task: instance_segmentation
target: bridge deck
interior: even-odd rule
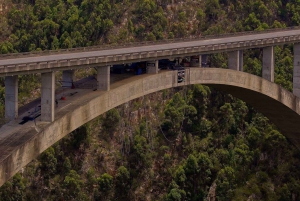
[[[162,58],[212,53],[237,50],[242,49],[258,48],[268,46],[300,42],[300,29],[292,29],[263,33],[253,33],[246,35],[226,36],[218,38],[187,41],[181,41],[163,44],[143,45],[131,47],[117,47],[113,49],[76,52],[67,53],[63,52],[59,54],[39,55],[37,54],[33,56],[9,58],[9,59],[0,59],[0,76],[20,74],[30,71],[33,73],[49,72],[55,70],[78,68],[81,68],[85,66],[100,66],[124,63],[125,62],[144,61]]]

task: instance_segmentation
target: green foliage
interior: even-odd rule
[[[106,113],[105,119],[104,117],[103,121],[102,126],[105,131],[109,133],[111,133],[115,132],[117,128],[121,118],[119,112],[114,108],[110,110]]]
[[[300,200],[299,165],[299,152],[293,148],[282,134],[271,125],[268,120],[245,103],[230,96],[222,94],[207,86],[196,85],[188,88],[177,88],[175,94],[170,90],[165,90],[162,96],[151,100],[155,108],[155,100],[159,100],[161,113],[150,108],[151,118],[143,118],[125,123],[125,127],[120,130],[121,117],[118,108],[108,111],[100,123],[88,124],[79,128],[57,145],[45,151],[36,162],[38,168],[17,175],[0,188],[0,200],[130,200],[203,200],[207,198],[210,187],[215,185],[217,200],[245,200],[249,199],[266,200]],[[137,0],[101,0],[67,1],[55,0],[45,1],[13,0],[8,11],[0,17],[1,36],[0,49],[1,54],[8,53],[89,46],[110,43],[128,42],[146,40],[152,41],[170,38],[185,37],[253,30],[262,30],[272,27],[276,28],[300,25],[300,3],[296,1],[237,1],[225,0],[191,1],[171,4],[171,1]],[[292,45],[274,47],[275,59],[275,82],[292,92],[293,52]],[[39,93],[40,76],[32,75],[19,76],[19,104],[26,104],[34,92]],[[244,71],[261,76],[262,66],[262,52],[258,49],[244,51]],[[219,53],[209,56],[210,66],[227,68],[227,53]],[[4,116],[4,81],[0,78],[0,116]],[[126,153],[124,153],[124,141],[126,141]],[[118,139],[114,134],[119,130]],[[105,172],[113,172],[114,177]],[[102,128],[100,136],[98,126]],[[160,126],[165,136],[161,135]],[[108,145],[107,133],[110,137]]]
[[[166,106],[165,110],[164,111],[165,116],[165,120],[162,125],[163,130],[167,131],[169,135],[176,135],[175,131],[179,130],[186,119],[187,117],[192,118],[197,114],[197,111],[195,107],[191,105],[188,105],[183,98],[179,93],[176,93],[171,100]]]
[[[85,147],[86,149],[89,146],[90,142],[90,125],[88,124],[86,124],[78,128],[71,133],[72,139],[72,144],[71,144],[73,148],[77,149],[81,146]]]
[[[107,173],[102,174],[98,179],[99,189],[99,191],[105,193],[103,194],[107,194],[112,190],[113,186],[113,177]]]
[[[66,190],[66,197],[70,199],[73,197],[74,198],[76,198],[81,191],[82,185],[83,187],[83,182],[79,175],[75,170],[71,170],[64,179],[63,184],[63,185]]]
[[[12,181],[6,182],[0,189],[0,201],[12,201],[23,200],[23,197],[25,188],[24,179],[22,179],[22,177],[18,172],[12,179]]]
[[[66,156],[64,163],[63,162],[63,167],[65,172],[69,172],[70,171],[72,166],[71,165],[70,159],[67,157]]]
[[[57,160],[55,156],[55,152],[52,146],[46,150],[46,151],[41,154],[40,159],[41,164],[40,167],[43,173],[44,178],[47,178],[47,180],[50,176],[55,174],[56,172],[56,170]]]
[[[126,167],[122,166],[118,168],[117,173],[115,177],[116,181],[116,191],[120,194],[121,198],[123,195],[123,197],[127,196],[128,192],[130,188],[131,179],[130,178],[130,173],[127,169]]]
[[[137,166],[135,168],[139,169],[140,168],[146,168],[150,166],[151,164],[152,156],[150,146],[148,143],[146,138],[145,137],[138,134],[134,137],[133,152],[132,151],[133,155],[132,156]]]

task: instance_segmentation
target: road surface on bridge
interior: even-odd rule
[[[89,58],[107,56],[130,54],[145,52],[157,51],[177,49],[184,48],[188,48],[211,45],[216,45],[230,43],[235,43],[248,41],[269,39],[276,38],[292,36],[296,35],[300,35],[300,29],[293,29],[289,30],[285,30],[263,33],[249,34],[251,35],[232,36],[210,39],[206,39],[184,42],[176,42],[163,44],[149,45],[145,45],[133,47],[118,48],[114,49],[93,51],[87,51],[71,53],[65,53],[43,56],[34,56],[19,58],[8,59],[4,59],[0,60],[0,66],[6,66],[23,64],[34,63],[39,63],[55,61],[66,60],[78,59],[83,58]],[[246,48],[252,48],[248,47]]]

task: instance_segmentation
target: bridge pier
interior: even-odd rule
[[[262,72],[262,76],[263,78],[268,80],[272,82],[274,82],[274,47],[272,46],[267,47],[263,48],[263,57]]]
[[[293,74],[293,94],[298,97],[300,97],[300,43],[295,43],[294,46],[294,57]]]
[[[73,84],[74,76],[74,70],[64,70],[62,73],[62,86],[65,87],[69,87],[71,88]]]
[[[41,76],[41,121],[49,122],[53,122],[54,120],[54,111],[55,91],[55,74],[54,72],[50,72],[48,73],[42,73]]]
[[[105,66],[103,67],[97,67],[97,88],[98,90],[109,91],[110,89],[110,66]]]
[[[239,71],[243,71],[243,50],[239,50]]]
[[[228,53],[228,68],[230,69],[239,71],[243,71],[243,52],[239,50],[235,51],[233,51]]]
[[[154,60],[156,61],[147,61],[147,65],[146,63],[147,67],[147,73],[150,74],[157,74],[158,72],[158,60]]]
[[[191,56],[190,62],[190,66],[193,67],[202,67],[202,55],[198,55],[196,56]]]
[[[10,120],[12,120],[18,117],[18,77],[17,75],[15,76],[6,76],[5,79],[5,119]]]

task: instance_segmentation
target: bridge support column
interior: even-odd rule
[[[243,50],[239,50],[239,71],[243,71]]]
[[[158,72],[158,60],[154,60],[156,61],[148,61],[147,64],[147,73],[150,74],[157,74]]]
[[[10,120],[12,120],[18,117],[18,76],[8,76],[6,77],[5,78],[5,119]]]
[[[239,71],[240,69],[240,57],[241,59],[240,55],[240,51],[231,51],[233,52],[229,52],[228,55],[228,68],[230,69]]]
[[[41,121],[52,122],[54,121],[54,110],[55,90],[55,73],[53,72],[49,72],[51,73],[42,73],[41,76]]]
[[[104,67],[97,67],[97,88],[98,90],[109,91],[110,89],[110,66],[106,66]]]
[[[74,70],[65,70],[64,72],[63,70],[62,79],[62,86],[65,87],[70,87],[70,89],[73,85],[74,75]]]
[[[268,80],[272,82],[274,82],[274,50],[273,46],[269,46],[271,47],[267,47],[263,48],[263,59],[262,72],[262,76],[263,78]]]
[[[202,55],[197,55],[199,56],[192,56],[190,60],[190,66],[193,67],[202,67]]]
[[[300,97],[300,43],[295,43],[294,46],[294,58],[293,75],[293,94],[298,97]]]

